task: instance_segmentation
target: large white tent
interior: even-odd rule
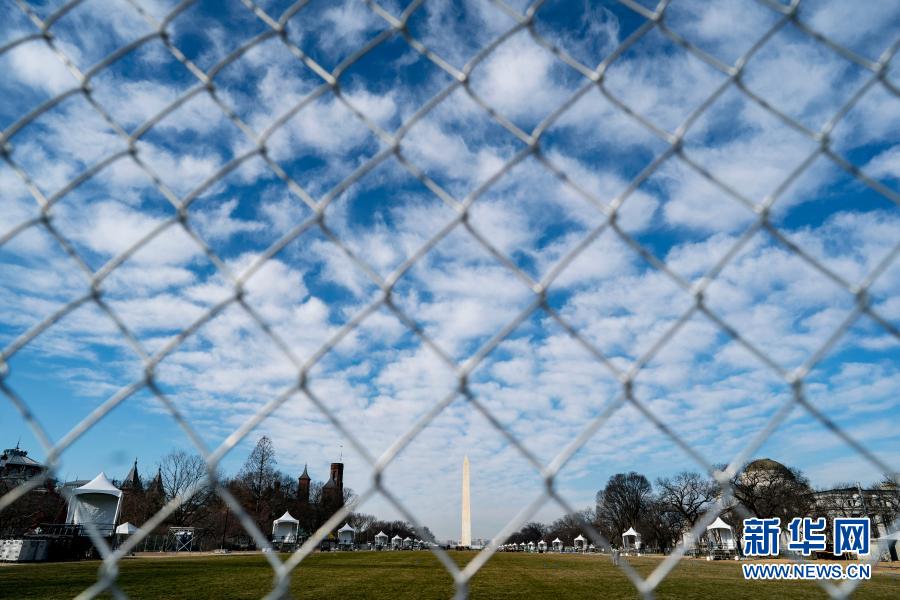
[[[555,538],[551,543],[552,543],[552,547],[554,551],[558,552],[562,552],[563,548],[563,542],[559,538]]]
[[[399,535],[395,535],[395,536],[391,538],[391,545],[392,549],[400,549],[402,545],[403,540],[402,539]]]
[[[632,527],[622,534],[623,545],[623,549],[627,551],[639,551],[642,546],[641,535]]]
[[[539,552],[545,552],[547,548],[547,544],[544,540],[540,540],[537,544],[537,545]]]
[[[349,523],[345,523],[345,525],[338,530],[338,541],[340,545],[345,546],[352,546],[354,542],[355,530]]]
[[[706,528],[706,533],[708,541],[714,548],[728,550],[735,550],[735,540],[732,528],[719,517],[715,521]]]
[[[585,551],[586,547],[586,539],[580,533],[574,540],[573,544],[576,550]]]
[[[375,540],[375,547],[383,547],[387,545],[388,541],[388,535],[381,531],[374,536]]]
[[[108,536],[114,533],[117,520],[120,512],[122,499],[122,492],[111,483],[102,471],[93,480],[73,490],[68,500],[67,523],[87,526],[91,523],[101,535]]]
[[[299,521],[292,516],[287,510],[282,516],[274,521],[272,533],[273,541],[287,543],[295,543],[297,540],[297,532],[299,525]]]

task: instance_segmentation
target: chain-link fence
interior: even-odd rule
[[[743,40],[740,52],[725,60],[680,30],[677,3],[648,6],[635,0],[623,0],[617,9],[631,21],[603,52],[570,52],[558,33],[545,27],[545,15],[557,10],[549,1],[518,8],[499,1],[486,4],[505,22],[498,36],[474,35],[470,55],[453,50],[432,34],[453,24],[435,19],[413,27],[411,21],[428,9],[422,0],[401,8],[365,1],[344,6],[345,16],[380,22],[380,31],[330,67],[292,28],[308,26],[309,2],[300,0],[279,13],[249,0],[231,9],[252,17],[258,32],[251,36],[225,24],[228,37],[216,59],[182,48],[174,32],[191,8],[191,0],[167,8],[130,0],[114,7],[143,22],[148,32],[83,67],[71,44],[54,34],[60,23],[87,2],[72,1],[54,8],[15,1],[24,25],[0,44],[0,58],[38,44],[74,77],[72,85],[52,87],[46,97],[12,119],[0,134],[0,155],[40,209],[30,215],[8,217],[0,234],[0,249],[36,229],[48,234],[84,275],[82,293],[6,343],[0,354],[0,388],[43,445],[51,471],[64,451],[128,398],[147,390],[163,404],[215,473],[223,457],[296,393],[309,401],[372,468],[371,486],[334,515],[286,561],[273,551],[265,554],[276,576],[269,598],[287,595],[292,571],[358,505],[379,494],[416,525],[422,526],[380,475],[452,402],[464,397],[539,474],[547,486],[537,499],[523,508],[464,569],[439,547],[434,551],[455,582],[458,597],[467,597],[469,581],[511,534],[548,502],[575,513],[555,483],[561,470],[622,407],[630,407],[716,479],[722,490],[717,506],[695,524],[692,533],[697,538],[725,506],[733,505],[732,478],[794,411],[804,412],[835,434],[878,472],[895,481],[898,473],[809,399],[805,385],[808,376],[863,316],[873,321],[891,338],[900,339],[897,323],[873,299],[871,290],[894,263],[900,248],[895,229],[891,250],[859,277],[849,277],[776,226],[777,202],[822,161],[893,205],[900,204],[900,193],[859,166],[860,157],[836,148],[833,131],[869,94],[878,93],[895,102],[899,92],[890,70],[899,41],[893,40],[871,59],[838,34],[819,30],[799,2],[762,1],[765,26],[753,31],[748,22],[711,22],[720,39]],[[721,471],[633,390],[636,379],[691,319],[703,316],[793,391],[763,426]],[[550,462],[540,460],[473,389],[470,379],[477,367],[537,311],[542,311],[619,383],[619,391]],[[383,452],[375,455],[341,413],[312,390],[309,376],[321,359],[379,311],[388,310],[454,373],[454,389],[441,399],[422,398],[431,407]],[[157,378],[157,368],[203,326],[237,307],[289,362],[295,381],[233,431],[218,447],[210,448]],[[852,297],[852,310],[835,322],[798,367],[788,367],[707,300],[707,292],[719,276],[761,231]],[[142,361],[143,374],[117,391],[60,439],[53,441],[30,406],[28,396],[11,383],[10,360],[85,304],[95,306],[114,323],[119,335]],[[669,280],[690,303],[629,362],[613,356],[566,314],[552,296],[559,278],[603,235],[624,243],[652,271]],[[446,238],[462,231],[529,291],[528,304],[461,360],[395,296],[402,279]],[[309,232],[318,232],[377,288],[376,297],[327,337],[309,356],[301,356],[258,307],[247,301],[246,289],[270,260]],[[176,229],[195,243],[230,289],[227,297],[216,301],[164,343],[151,347],[105,296],[104,287],[124,264]],[[711,186],[718,205],[706,207],[714,223],[724,204],[744,210],[751,219],[697,278],[685,277],[624,222],[629,199],[672,165]],[[480,201],[523,164],[545,172],[593,211],[596,223],[539,275],[485,231],[475,216]],[[391,159],[449,210],[447,218],[386,274],[330,224],[330,210],[340,196]],[[809,146],[773,187],[760,196],[718,174],[692,152],[686,138],[728,93],[802,137]],[[224,258],[190,220],[196,200],[254,160],[263,164],[306,215],[295,221],[245,265]],[[147,177],[173,210],[96,269],[55,216],[68,197],[91,180],[123,164]],[[609,113],[655,139],[660,151],[640,166],[614,195],[581,183],[546,140],[586,96],[598,92],[611,108]],[[434,175],[407,143],[421,124],[453,98],[466,97],[486,122],[511,136],[507,154],[490,165],[478,185],[466,192]],[[787,30],[817,51],[831,53],[855,73],[844,90],[829,92],[822,126],[813,127],[747,82],[746,74],[779,34]],[[300,172],[282,166],[289,153],[272,151],[273,140],[290,120],[330,98],[377,138],[377,150],[313,190]],[[181,191],[141,145],[172,114],[201,96],[239,130],[242,141],[233,157]],[[92,149],[91,165],[47,194],[41,178],[52,174],[52,153],[37,174],[17,148],[18,137],[46,114],[75,97],[85,100],[121,150]],[[716,75],[715,84],[668,127],[640,93],[609,83],[615,67],[651,36]],[[512,39],[546,53],[567,84],[565,97],[550,95],[551,108],[527,128],[507,110],[508,100],[474,82]],[[277,116],[262,129],[234,108],[233,93],[219,83],[230,67],[261,48],[277,45],[319,80],[305,90],[282,89]],[[98,81],[127,60],[148,68],[173,60],[183,67],[179,92],[158,105],[134,127],[121,126],[121,107],[111,107],[97,98]],[[397,76],[367,62],[389,44],[402,44],[402,52],[442,74],[412,83],[434,88],[393,121],[373,114],[371,100],[351,90],[355,67],[369,69],[390,86]],[[89,532],[104,561],[97,583],[78,597],[92,597],[105,591],[125,597],[117,585],[118,563],[185,500],[177,496],[115,550],[95,529]],[[644,578],[624,559],[619,564],[639,593],[649,598],[687,550],[681,545]],[[217,484],[215,490],[260,548],[270,547],[268,540],[225,486]],[[36,477],[0,498],[1,511],[44,481]],[[542,96],[540,88],[512,86],[512,100],[525,104]],[[848,595],[859,582],[821,583],[834,598]],[[581,523],[597,547],[609,544],[591,523]],[[528,78],[532,74],[511,69],[508,78]],[[661,106],[677,99],[654,96]],[[875,10],[874,6],[855,5],[854,11]],[[701,3],[690,10],[715,12]],[[295,212],[283,211],[281,220],[292,219]]]

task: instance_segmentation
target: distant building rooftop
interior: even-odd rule
[[[5,449],[0,456],[0,479],[9,480],[25,480],[40,474],[46,470],[45,466],[32,458],[28,457],[28,452],[19,448],[18,443],[15,448]]]

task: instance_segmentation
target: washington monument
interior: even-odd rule
[[[466,455],[463,462],[462,481],[462,488],[461,529],[460,546],[467,547],[471,546],[471,523],[470,500],[470,470],[468,457]]]

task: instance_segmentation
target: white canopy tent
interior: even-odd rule
[[[90,524],[96,527],[99,533],[104,536],[112,535],[120,512],[122,499],[122,491],[115,487],[107,478],[102,471],[90,482],[73,490],[68,500],[67,523],[86,526]]]
[[[297,540],[297,532],[299,525],[299,521],[290,515],[288,510],[282,516],[274,521],[272,533],[273,541],[287,543],[295,543]]]
[[[375,535],[375,547],[382,547],[387,546],[388,542],[388,535],[381,531]]]
[[[400,549],[402,545],[403,540],[402,539],[399,535],[395,535],[391,540],[391,545],[392,549]]]
[[[538,550],[541,552],[545,552],[547,548],[547,544],[544,540],[540,540],[537,544]]]
[[[409,537],[407,537],[403,539],[402,544],[403,548],[404,548],[408,549],[412,547],[412,539]]]
[[[132,535],[138,531],[138,527],[135,526],[129,522],[126,522],[116,527],[115,532],[117,535],[121,535],[125,536]]]
[[[340,545],[345,546],[352,546],[354,542],[355,533],[355,529],[347,523],[338,530],[338,541]]]
[[[533,541],[529,541],[527,544],[527,548],[528,552],[534,552],[535,550],[535,544]]]
[[[552,543],[552,549],[557,552],[562,552],[563,548],[563,542],[559,538],[555,538],[551,543]]]
[[[715,521],[706,528],[706,534],[709,543],[715,547],[720,549],[731,550],[735,550],[735,538],[733,532],[732,527],[723,521],[720,516]]]
[[[639,551],[642,545],[641,536],[632,526],[627,531],[622,534],[623,545],[623,549],[627,551]]]
[[[525,551],[527,547],[525,542],[521,542],[519,545],[519,550],[521,551]]]
[[[579,550],[583,552],[586,548],[586,539],[580,533],[574,540],[573,544],[576,550]]]

